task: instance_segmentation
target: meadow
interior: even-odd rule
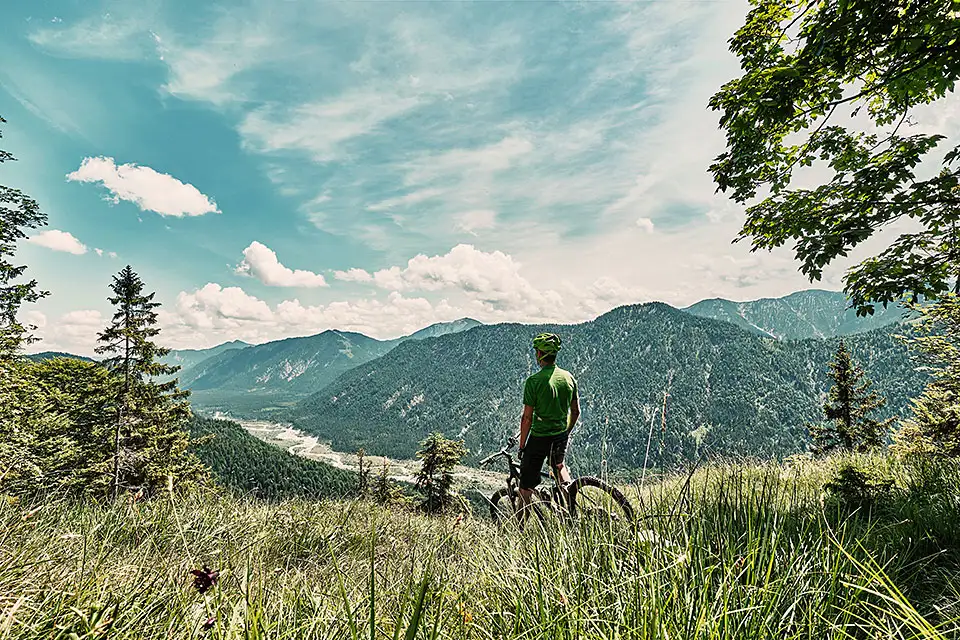
[[[713,465],[628,488],[640,519],[632,528],[620,522],[531,522],[525,529],[498,529],[481,514],[430,517],[361,500],[261,502],[213,492],[109,505],[74,502],[3,503],[0,507],[0,638],[399,638],[554,639],[647,638],[960,638],[960,471],[955,463],[913,463],[877,456],[768,464]],[[833,489],[824,489],[848,463],[863,471]]]

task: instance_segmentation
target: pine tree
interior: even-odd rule
[[[826,454],[837,450],[865,452],[882,446],[893,419],[879,421],[869,416],[885,405],[885,400],[871,389],[872,384],[861,367],[855,364],[842,338],[830,366],[829,376],[833,383],[824,406],[825,422],[808,426],[811,439],[811,450],[817,454]]]
[[[410,500],[404,494],[403,490],[395,483],[389,477],[390,468],[388,460],[384,459],[380,470],[374,482],[371,493],[374,501],[381,505],[388,506],[408,504]]]
[[[122,488],[141,488],[150,492],[178,477],[182,483],[189,483],[200,475],[200,463],[187,450],[190,441],[183,427],[190,416],[189,404],[185,400],[190,393],[179,389],[176,377],[163,383],[154,380],[160,376],[172,376],[180,369],[157,361],[170,352],[151,341],[159,334],[154,293],[144,294],[144,283],[128,265],[115,277],[111,286],[114,296],[107,299],[116,307],[111,323],[98,337],[97,353],[112,355],[104,363],[118,379],[119,389],[113,435],[113,461],[111,495],[115,499]]]
[[[421,448],[417,455],[422,462],[416,480],[417,489],[424,495],[423,509],[430,513],[439,513],[448,509],[453,503],[456,497],[453,488],[453,470],[467,452],[463,442],[450,440],[440,433],[434,433],[421,442]]]
[[[956,457],[960,455],[960,298],[955,294],[948,294],[932,305],[908,305],[920,318],[914,323],[915,335],[906,339],[922,369],[931,373],[932,377],[921,396],[912,401],[912,415],[904,421],[895,436],[894,449],[901,453]]]
[[[18,241],[27,237],[26,230],[39,228],[47,223],[46,215],[42,213],[37,202],[19,190],[0,185],[0,359],[9,360],[25,342],[32,341],[28,333],[36,327],[25,326],[18,321],[17,315],[22,304],[35,302],[49,294],[38,290],[36,281],[15,283],[26,271],[26,266],[16,266],[11,262]],[[16,160],[12,154],[0,149],[0,164]],[[0,116],[0,124],[7,122]]]

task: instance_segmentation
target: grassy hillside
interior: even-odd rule
[[[828,388],[827,367],[836,347],[836,340],[779,341],[742,330],[727,323],[696,317],[660,303],[618,308],[589,323],[571,326],[494,325],[426,341],[405,343],[383,357],[349,371],[291,412],[291,420],[300,428],[332,442],[335,449],[351,451],[363,446],[371,453],[409,459],[424,436],[434,430],[465,441],[475,461],[517,429],[523,381],[535,368],[529,339],[542,329],[561,332],[565,345],[558,363],[574,372],[580,383],[583,418],[571,444],[573,459],[594,469],[603,457],[615,468],[643,468],[651,425],[650,463],[667,465],[704,454],[769,457],[794,453],[805,448],[807,422],[821,418],[821,395]],[[907,358],[904,347],[893,339],[891,328],[849,337],[850,349],[890,401],[890,412],[900,412],[922,387],[922,379]],[[660,419],[665,391],[669,390],[665,430]]]
[[[297,456],[259,440],[245,431],[240,425],[231,421],[207,419],[195,416],[189,426],[191,438],[202,442],[193,446],[193,450],[203,463],[209,467],[220,485],[234,492],[274,500],[298,497],[309,499],[340,497],[352,494],[357,485],[357,474],[316,461]]]
[[[428,518],[385,510],[366,503],[296,501],[272,504],[213,495],[109,507],[86,504],[19,505],[0,501],[0,636],[13,640],[52,637],[164,639],[195,638],[437,638],[594,640],[613,638],[755,639],[958,638],[960,545],[957,467],[924,472],[884,460],[873,460],[875,471],[897,480],[892,490],[855,510],[823,493],[820,486],[835,473],[836,462],[796,467],[718,467],[650,486],[632,495],[644,519],[635,531],[612,531],[603,523],[570,527],[532,526],[522,533],[501,532],[479,519]],[[218,582],[203,595],[192,586],[190,571],[206,566],[220,572]]]

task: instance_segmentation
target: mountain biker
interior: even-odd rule
[[[551,333],[541,333],[534,338],[533,343],[540,371],[528,377],[524,385],[523,404],[519,441],[521,458],[519,491],[524,506],[529,505],[532,499],[533,491],[541,482],[541,471],[544,460],[548,460],[556,478],[565,486],[570,483],[571,478],[564,461],[569,435],[580,416],[580,408],[577,383],[571,373],[556,366],[556,357],[561,348],[561,337]],[[527,509],[521,509],[522,516],[525,520]]]

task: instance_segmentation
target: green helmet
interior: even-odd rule
[[[541,333],[534,338],[533,345],[535,349],[546,354],[555,354],[561,350],[561,338],[555,334],[549,333]]]

